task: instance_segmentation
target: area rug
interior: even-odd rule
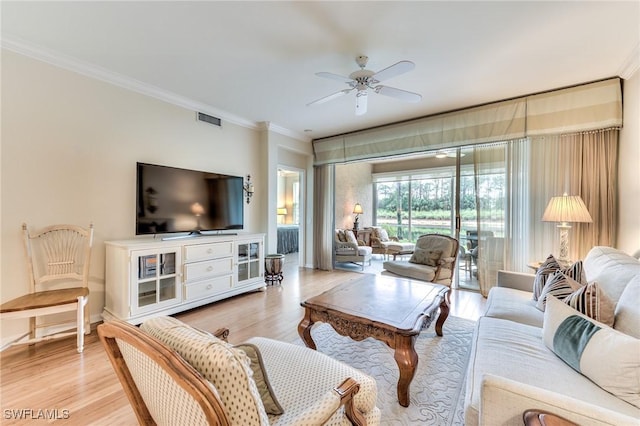
[[[443,337],[437,337],[433,328],[434,324],[420,334],[416,343],[416,351],[419,357],[418,367],[410,387],[410,406],[405,408],[398,404],[396,387],[399,376],[399,371],[393,356],[393,350],[383,343],[371,338],[358,342],[338,334],[326,323],[315,323],[311,333],[319,351],[367,373],[376,379],[378,390],[378,406],[382,411],[381,425],[463,425],[464,380],[469,357],[470,347],[475,321],[450,316],[443,325]],[[302,345],[302,341],[298,339],[296,343]]]

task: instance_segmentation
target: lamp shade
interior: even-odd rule
[[[354,207],[353,212],[355,214],[361,214],[363,213],[363,209],[360,203],[356,203]]]
[[[283,207],[284,208],[277,208],[277,215],[287,215],[287,209]]]
[[[552,197],[547,206],[542,217],[542,221],[547,222],[560,222],[564,223],[571,222],[592,222],[592,219],[586,206],[580,196],[568,196],[566,193],[562,196]]]

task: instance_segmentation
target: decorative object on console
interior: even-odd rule
[[[281,284],[283,277],[282,267],[285,261],[285,255],[280,253],[276,254],[270,254],[265,256],[265,283],[268,285]]]
[[[576,222],[591,223],[592,219],[586,206],[580,196],[568,196],[565,192],[562,196],[552,197],[548,204],[542,217],[542,221],[547,222],[559,222],[558,228],[560,229],[560,256],[556,259],[562,263],[570,263],[568,252],[569,243],[568,238],[568,232],[571,227],[568,223]]]
[[[363,209],[360,203],[356,203],[353,210],[353,214],[356,214],[353,225],[353,229],[357,231],[359,228],[359,215],[363,213]]]
[[[246,196],[246,203],[249,204],[251,199],[254,194],[254,186],[252,182],[251,181],[251,176],[247,174],[247,177],[246,181],[243,186]]]

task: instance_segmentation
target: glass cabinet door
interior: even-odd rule
[[[244,281],[256,279],[262,276],[262,266],[260,261],[262,246],[262,242],[258,241],[253,241],[249,242],[241,242],[237,244],[237,280],[240,286]]]
[[[155,310],[155,309],[180,302],[179,279],[176,269],[178,262],[178,258],[179,249],[163,252],[149,252],[145,251],[134,254],[132,260],[132,275],[136,276],[135,284],[132,288],[133,293],[131,310],[136,313]]]

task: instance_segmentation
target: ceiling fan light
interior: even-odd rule
[[[355,110],[356,115],[364,115],[367,111],[367,100],[368,96],[366,91],[358,91],[356,95],[356,112]]]

